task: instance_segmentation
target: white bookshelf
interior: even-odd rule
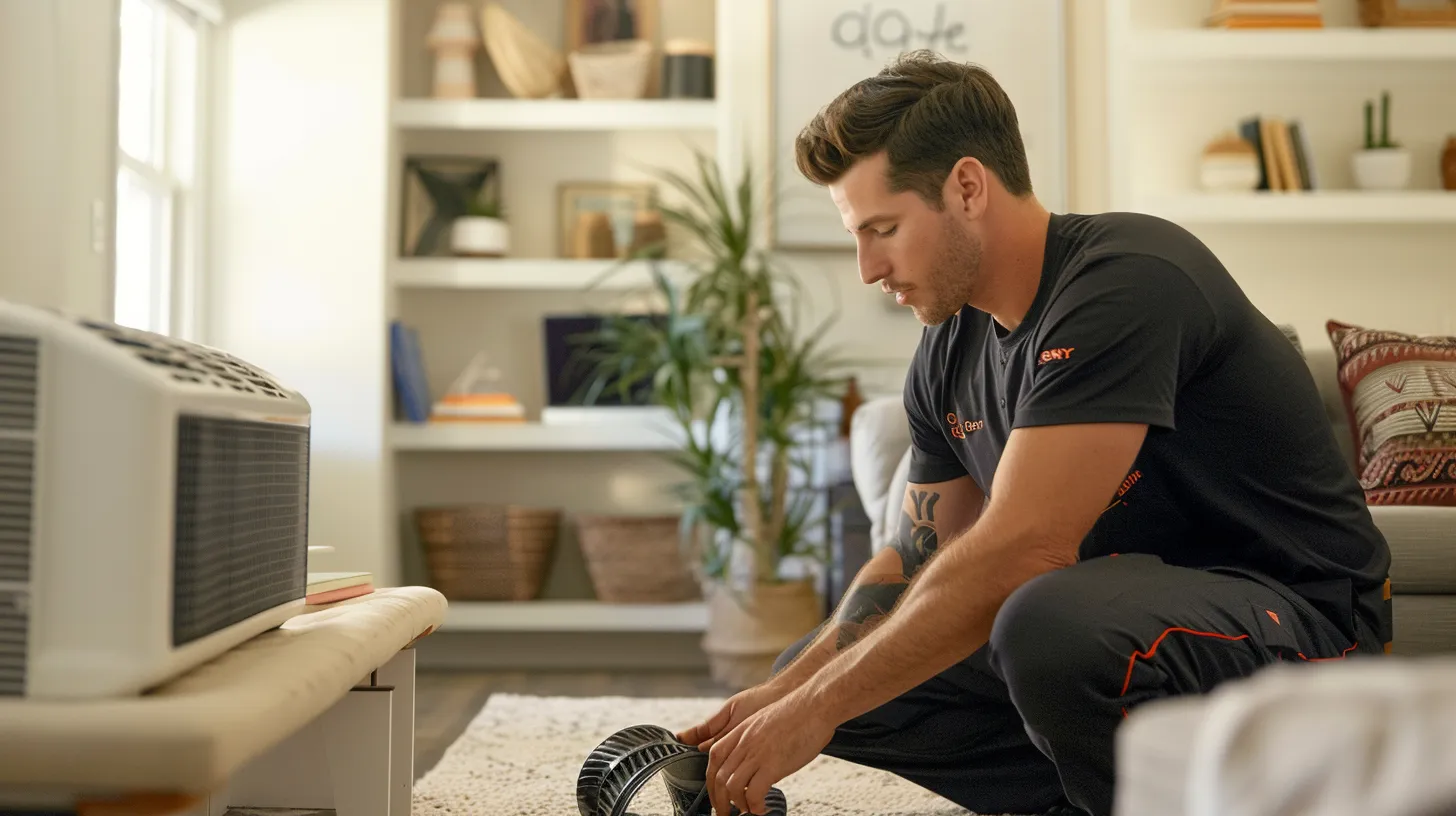
[[[505,632],[630,632],[693,633],[705,631],[707,623],[706,603],[699,602],[664,604],[618,604],[593,601],[556,601],[543,600],[518,602],[451,602],[441,631],[472,632],[496,631]]]
[[[395,260],[391,266],[391,279],[395,286],[408,289],[583,290],[592,287],[604,289],[633,289],[652,285],[651,266],[643,262],[635,262],[618,267],[618,261],[595,260],[512,258],[493,259],[473,258],[420,258]],[[682,267],[669,261],[658,264],[661,270],[670,277]]]
[[[680,436],[669,426],[660,427],[637,423],[544,424],[537,422],[511,423],[482,423],[448,422],[435,424],[395,423],[391,429],[390,442],[395,451],[432,452],[634,452],[669,451],[681,447]]]
[[[1373,29],[1345,27],[1305,31],[1282,31],[1199,29],[1151,29],[1136,32],[1132,38],[1132,55],[1139,60],[1161,62],[1249,61],[1253,62],[1314,61],[1411,61],[1456,60],[1456,29]]]
[[[1241,194],[1196,193],[1140,196],[1135,200],[1134,209],[1177,221],[1192,223],[1255,223],[1286,224],[1309,223],[1349,224],[1408,223],[1456,223],[1456,193],[1441,191],[1372,192],[1362,191],[1313,191],[1309,192],[1265,192]]]
[[[471,100],[400,99],[393,106],[393,123],[400,128],[423,130],[556,131],[715,130],[718,126],[718,107],[714,101],[686,100],[475,99]]]

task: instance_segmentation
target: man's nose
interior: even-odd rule
[[[865,285],[872,285],[888,277],[890,270],[890,265],[882,256],[861,247],[858,252],[858,262],[861,280]]]

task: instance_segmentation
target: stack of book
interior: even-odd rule
[[[488,364],[489,355],[481,350],[450,385],[442,396],[432,404],[430,422],[525,422],[525,407],[514,397],[499,386],[501,372]]]
[[[1261,176],[1257,189],[1273,191],[1309,191],[1317,189],[1313,157],[1307,132],[1298,120],[1286,120],[1278,118],[1254,116],[1240,121],[1240,136],[1252,145],[1259,159]]]
[[[1318,29],[1323,27],[1323,20],[1317,0],[1214,0],[1214,8],[1205,21],[1207,26],[1230,29]]]

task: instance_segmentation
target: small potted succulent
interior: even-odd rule
[[[509,253],[509,232],[501,204],[493,198],[476,198],[467,203],[466,213],[453,221],[451,229],[451,251],[458,256],[485,257],[502,257]]]
[[[1363,190],[1393,190],[1404,189],[1410,182],[1412,166],[1410,151],[1390,139],[1390,93],[1382,92],[1380,106],[1380,124],[1378,138],[1375,130],[1373,102],[1365,102],[1365,131],[1363,148],[1353,155],[1352,165],[1356,186]]]

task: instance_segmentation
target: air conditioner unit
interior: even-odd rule
[[[0,301],[0,696],[74,699],[137,695],[284,621],[302,607],[306,589],[310,407],[304,398],[255,366],[218,349],[48,310]]]

